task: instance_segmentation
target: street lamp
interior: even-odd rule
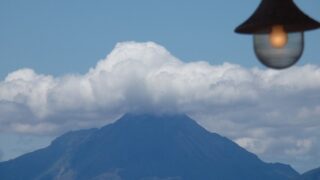
[[[235,32],[243,34],[253,34],[254,46],[255,53],[260,62],[269,67],[275,69],[282,69],[290,67],[296,63],[302,55],[304,47],[304,31],[320,28],[320,23],[311,18],[302,12],[295,4],[292,0],[262,0],[261,4],[249,19],[235,29]]]

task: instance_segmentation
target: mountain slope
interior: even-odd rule
[[[115,123],[99,129],[77,131],[68,133],[54,140],[49,147],[22,156],[16,159],[0,164],[0,179],[7,179],[23,180],[34,179],[44,180],[57,179],[61,180],[65,179],[90,180],[109,179],[142,180],[173,179],[196,180],[200,179],[247,180],[285,180],[299,175],[290,166],[279,164],[268,164],[261,161],[255,156],[231,141],[217,134],[208,132],[187,116],[183,115],[165,115],[161,116],[151,115],[125,115]]]
[[[313,170],[312,170],[305,173],[301,175],[302,176],[296,179],[298,180],[320,180],[320,168],[318,168]]]

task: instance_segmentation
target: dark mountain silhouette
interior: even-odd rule
[[[319,168],[312,170],[309,171],[301,175],[302,176],[296,179],[298,180],[320,180],[320,166]]]
[[[0,180],[102,180],[199,180],[286,180],[300,175],[288,165],[264,163],[255,155],[247,151],[228,139],[217,134],[208,132],[194,121],[185,115],[125,115],[119,120],[100,129],[81,130],[67,133],[56,139],[48,147],[0,164]]]

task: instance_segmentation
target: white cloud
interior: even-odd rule
[[[234,140],[239,144],[258,154],[265,159],[272,161],[276,160],[290,163],[303,170],[320,164],[320,144],[317,140],[320,136],[319,128],[320,110],[320,67],[315,65],[307,65],[282,71],[267,70],[255,68],[249,69],[233,64],[211,65],[203,61],[186,63],[173,56],[164,48],[152,42],[144,43],[127,42],[118,44],[112,52],[84,75],[68,75],[61,77],[38,74],[31,69],[21,69],[11,73],[0,84],[0,132],[32,134],[56,135],[69,130],[97,126],[110,122],[120,115],[127,112],[154,112],[161,113],[174,112],[187,113],[196,119],[208,129],[217,132]]]
[[[252,152],[258,153],[260,154],[265,153],[266,149],[268,148],[267,146],[268,144],[264,141],[263,140],[250,137],[244,137],[242,138],[236,139],[235,142],[241,146]]]
[[[295,147],[287,150],[285,152],[290,155],[295,155],[306,154],[312,147],[312,140],[308,139],[304,139],[300,140],[294,141]]]

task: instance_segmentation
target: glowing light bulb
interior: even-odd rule
[[[281,25],[276,25],[272,27],[272,31],[269,36],[269,41],[272,47],[277,48],[283,48],[287,45],[288,41],[288,35],[285,31],[283,26]]]

